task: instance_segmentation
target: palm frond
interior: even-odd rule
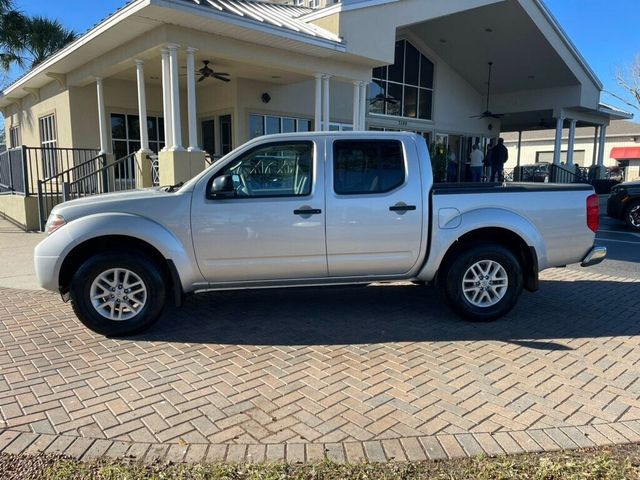
[[[77,38],[75,32],[67,29],[58,21],[39,16],[36,16],[29,19],[27,33],[27,41],[24,48],[31,54],[32,58],[31,68],[44,61],[56,52]]]

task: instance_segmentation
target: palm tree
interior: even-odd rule
[[[40,16],[35,16],[27,20],[27,24],[25,42],[23,46],[23,50],[27,55],[27,61],[30,61],[30,68],[32,68],[45,60],[53,54],[77,38],[76,33],[65,28],[59,21],[50,19]]]
[[[16,64],[22,66],[20,58],[16,52],[20,49],[24,33],[26,29],[26,17],[14,8],[13,0],[0,0],[0,66],[6,73],[12,64]]]
[[[6,72],[13,65],[23,68],[32,68],[45,60],[57,51],[78,37],[74,32],[65,28],[59,21],[48,19],[42,16],[28,17],[14,9],[13,0],[0,0],[0,68]]]

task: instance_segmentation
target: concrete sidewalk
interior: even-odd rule
[[[35,273],[33,263],[33,251],[36,245],[43,239],[45,235],[41,233],[34,233],[26,232],[6,220],[0,218],[0,259],[2,260],[0,270],[0,287],[30,290],[38,290],[39,288],[35,277]]]

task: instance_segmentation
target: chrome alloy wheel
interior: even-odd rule
[[[506,270],[498,263],[492,260],[482,260],[472,265],[465,273],[462,282],[464,296],[469,303],[474,306],[484,308],[492,306],[498,303],[505,295],[508,289],[508,276]]]
[[[634,228],[640,228],[640,204],[636,205],[635,205],[630,208],[627,214],[629,222]]]
[[[113,321],[126,321],[136,316],[146,304],[147,298],[147,288],[141,278],[135,273],[127,269],[119,268],[113,268],[105,271],[98,275],[92,283],[90,291],[91,302],[95,310],[103,317]]]

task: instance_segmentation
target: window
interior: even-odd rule
[[[240,158],[234,160],[220,171],[216,176],[227,175],[232,176],[237,198],[284,197],[309,195],[311,191],[313,152],[313,142],[280,142],[271,144],[259,146],[246,153]]]
[[[231,115],[224,115],[219,117],[220,134],[221,152],[222,155],[226,155],[228,153],[233,149],[232,134],[232,124]]]
[[[20,134],[19,126],[15,126],[10,128],[10,147],[13,148],[19,147],[21,145]]]
[[[39,118],[39,129],[41,146],[43,149],[43,169],[45,178],[52,177],[58,173],[57,158],[57,136],[55,114],[54,114]]]
[[[285,133],[306,132],[311,131],[311,121],[306,119],[287,117],[271,116],[255,114],[250,114],[250,138],[254,138],[265,135],[281,133]]]
[[[203,149],[210,155],[215,155],[215,120],[211,119],[212,120],[206,120],[201,122],[202,134],[202,141]]]
[[[553,163],[554,151],[537,151],[535,158],[535,163]],[[585,150],[574,150],[573,163],[584,167],[589,166],[587,160],[586,162]],[[566,164],[567,160],[568,154],[567,150],[561,150],[560,160],[561,164]]]
[[[370,113],[373,113],[431,120],[432,114],[434,64],[418,51],[412,44],[405,40],[396,41],[394,64],[373,69],[373,80],[369,88]]]
[[[353,125],[351,124],[347,124],[331,122],[329,128],[330,131],[353,131]]]
[[[140,136],[140,124],[138,115],[124,114],[111,114],[111,132],[114,157],[119,159],[136,152],[141,149]],[[164,123],[162,118],[149,116],[147,119],[147,124],[149,140],[149,148],[156,153],[164,147]]]
[[[333,151],[334,189],[337,194],[345,195],[360,194],[375,194],[388,192],[398,187],[404,183],[405,175],[405,165],[402,147],[400,141],[377,140],[367,141],[339,140],[334,142]]]

